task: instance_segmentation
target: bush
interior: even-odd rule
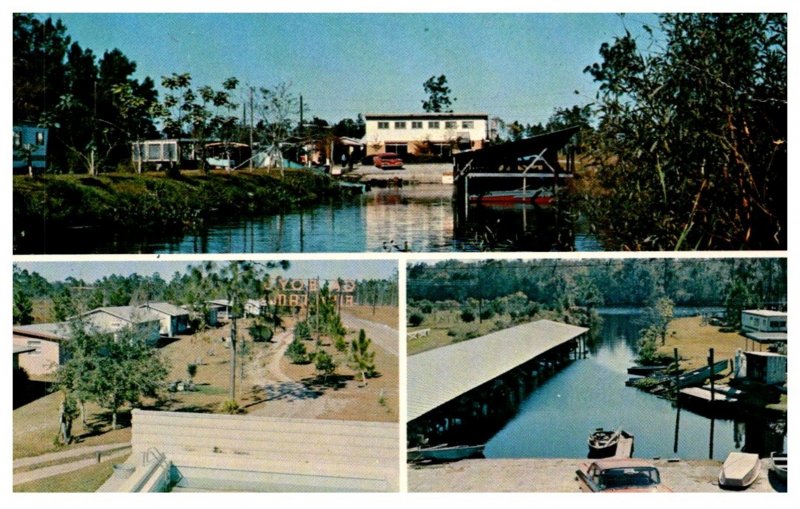
[[[286,356],[288,356],[293,364],[308,364],[310,361],[305,345],[299,340],[295,339],[289,346],[286,351]]]
[[[270,342],[274,334],[272,328],[264,324],[257,323],[250,326],[248,330],[253,341],[256,342]]]
[[[409,314],[408,318],[408,322],[409,326],[414,327],[421,325],[424,319],[424,315],[420,311],[414,310]]]
[[[307,321],[301,321],[296,324],[294,331],[294,340],[311,340],[311,332],[310,327]]]
[[[468,309],[463,309],[460,316],[463,322],[469,323],[475,320],[476,315],[474,310],[467,308]]]
[[[243,413],[243,411],[235,400],[227,400],[222,404],[221,411],[224,413],[233,415]]]
[[[323,350],[319,350],[314,357],[315,369],[325,379],[334,373],[336,368],[336,364],[332,356]]]

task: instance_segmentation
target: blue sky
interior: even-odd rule
[[[69,276],[89,282],[114,274],[126,276],[136,273],[149,276],[157,271],[164,280],[169,281],[175,272],[185,273],[187,266],[201,264],[202,260],[184,261],[163,260],[155,261],[145,261],[135,260],[123,261],[110,260],[106,261],[58,261],[16,262],[15,265],[30,272],[37,272],[50,282],[63,281]],[[291,260],[291,266],[286,272],[278,268],[269,270],[270,275],[293,278],[348,279],[387,279],[392,277],[398,266],[396,260]],[[226,263],[217,260],[218,265]]]
[[[643,23],[656,24],[656,16],[649,14],[579,14],[357,13],[205,13],[172,14],[154,13],[40,13],[62,19],[71,38],[100,57],[105,51],[117,48],[138,65],[136,78],[151,77],[159,84],[161,76],[189,71],[196,85],[209,85],[218,89],[225,78],[235,75],[243,85],[272,86],[282,82],[290,83],[292,93],[304,96],[306,118],[317,116],[332,122],[369,112],[422,112],[421,101],[426,98],[422,85],[430,76],[446,74],[455,101],[454,111],[487,113],[508,121],[519,120],[525,123],[546,122],[555,108],[590,103],[597,87],[582,69],[599,60],[598,49],[603,42],[609,42],[627,28],[634,34],[643,34]]]

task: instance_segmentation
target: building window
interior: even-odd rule
[[[394,128],[397,129],[406,129],[406,122],[404,121],[396,121],[394,124]]]
[[[389,122],[385,121],[379,121],[377,124],[378,129],[389,129]]]
[[[39,145],[44,145],[44,132],[40,131],[37,131],[35,136],[36,144]]]
[[[13,140],[13,144],[14,148],[18,148],[21,146],[22,142],[21,137],[21,133],[19,132],[14,132]]]
[[[411,125],[412,129],[422,129],[423,127],[423,122],[419,121],[412,121]]]
[[[431,129],[439,129],[440,127],[440,122],[438,121],[429,121],[428,124],[428,128]]]
[[[462,121],[462,128],[465,129],[470,129],[474,128],[474,121]]]
[[[457,124],[456,121],[446,121],[445,124],[445,128],[448,129],[455,129]]]

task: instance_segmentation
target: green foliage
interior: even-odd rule
[[[661,335],[661,332],[658,326],[651,325],[641,331],[641,337],[638,344],[637,363],[644,365],[657,365],[671,362],[672,358],[668,355],[658,353],[658,341]]]
[[[585,69],[599,84],[597,112],[600,118],[591,153],[603,189],[591,204],[592,221],[605,233],[606,246],[613,249],[653,250],[670,249],[786,249],[787,115],[787,22],[785,14],[691,14],[665,14],[660,17],[661,33],[640,50],[636,39],[629,32],[600,47],[602,61]]]
[[[262,323],[255,323],[248,328],[250,336],[254,342],[268,342],[272,340],[274,333],[273,329],[267,325]]]
[[[452,112],[452,103],[456,101],[456,98],[450,98],[451,91],[447,84],[447,79],[445,75],[432,76],[423,84],[423,88],[429,99],[422,101],[424,112]]]
[[[295,340],[312,340],[310,325],[307,321],[300,321],[295,325],[294,332],[294,336]]]
[[[112,426],[116,426],[117,411],[126,403],[137,404],[142,397],[155,397],[162,386],[168,372],[167,365],[161,358],[156,349],[148,345],[138,330],[129,328],[122,329],[115,334],[92,331],[84,324],[76,320],[70,324],[70,340],[67,344],[69,359],[57,369],[55,386],[82,401],[92,401],[112,412]]]
[[[221,406],[221,412],[227,414],[234,415],[239,414],[243,412],[243,410],[235,400],[230,399],[223,402]]]
[[[335,186],[329,178],[299,170],[281,178],[246,172],[226,175],[212,174],[206,176],[180,179],[166,179],[158,175],[148,174],[78,179],[73,176],[54,176],[35,180],[14,178],[13,205],[15,239],[20,249],[46,233],[50,237],[77,225],[122,230],[132,233],[179,233],[198,226],[217,217],[249,217],[273,213],[317,203],[322,196],[341,196],[341,189]]]
[[[286,354],[289,358],[293,364],[308,364],[310,361],[307,351],[306,346],[299,340],[295,339],[289,345],[286,351]]]
[[[417,310],[413,310],[408,316],[408,322],[409,326],[414,327],[421,325],[425,317],[421,312]]]
[[[197,364],[193,363],[189,363],[188,365],[187,363],[187,373],[190,379],[190,380],[194,378],[197,372],[198,367]]]
[[[343,335],[336,335],[334,339],[334,346],[337,351],[341,353],[345,352],[347,350],[348,346],[348,345]]]
[[[323,380],[327,381],[328,376],[334,374],[337,366],[332,356],[323,350],[318,350],[314,356],[314,363],[318,376],[322,376]]]
[[[463,321],[467,323],[469,323],[475,320],[476,316],[475,312],[473,309],[469,308],[464,308],[461,312],[460,316]]]
[[[26,292],[22,290],[15,289],[14,293],[13,310],[13,324],[26,325],[32,323],[33,319],[32,313],[33,309],[33,305],[31,300]]]
[[[366,379],[375,377],[377,373],[374,362],[375,352],[370,350],[371,340],[367,338],[364,329],[360,329],[358,337],[351,342],[350,351],[348,358],[350,368],[360,373],[362,382],[366,382]]]

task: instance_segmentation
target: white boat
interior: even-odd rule
[[[784,481],[788,480],[787,479],[788,471],[788,457],[786,453],[780,452],[772,452],[770,455],[770,468],[775,474],[777,476]]]
[[[761,468],[761,463],[758,454],[745,453],[739,452],[731,452],[725,461],[719,475],[719,486],[724,488],[737,489],[745,489],[752,485],[759,476]]]

